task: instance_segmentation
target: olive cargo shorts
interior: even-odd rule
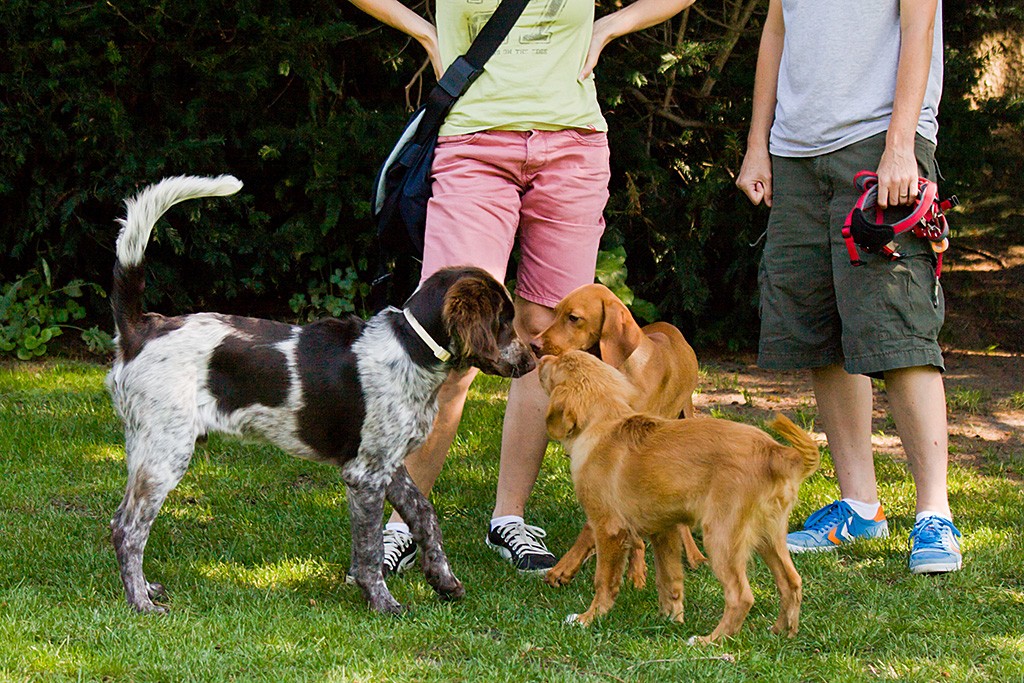
[[[759,275],[761,326],[758,364],[767,369],[808,369],[842,363],[847,373],[880,376],[887,370],[928,365],[943,369],[943,360],[937,339],[944,317],[944,298],[935,273],[936,259],[929,242],[906,231],[896,238],[904,258],[894,261],[858,250],[866,265],[853,267],[841,232],[846,217],[859,196],[852,179],[859,170],[875,170],[884,150],[885,132],[834,152],[807,158],[772,157],[773,201]],[[920,176],[936,180],[935,145],[918,135],[915,146]]]

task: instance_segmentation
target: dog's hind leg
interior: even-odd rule
[[[158,443],[129,432],[126,436],[126,449],[129,474],[125,495],[111,522],[112,539],[128,603],[139,612],[166,612],[167,608],[153,603],[153,599],[164,596],[164,589],[160,584],[147,582],[143,570],[144,552],[153,522],[167,496],[182,478],[191,458],[194,442],[192,438]]]
[[[802,580],[796,570],[786,546],[785,535],[785,527],[776,537],[763,539],[758,546],[758,552],[772,572],[780,595],[780,610],[777,620],[770,630],[774,633],[794,636],[798,631],[800,606],[802,599]]]
[[[350,572],[371,609],[378,612],[392,614],[400,614],[405,610],[390,593],[382,577],[383,551],[383,537],[381,529],[385,494],[385,485],[383,481],[369,483],[346,480],[352,542]]]
[[[678,527],[679,534],[681,538],[687,561],[687,564],[690,569],[696,569],[702,564],[706,562],[707,558],[702,554],[693,537],[690,527],[681,523]]]
[[[394,473],[386,491],[387,499],[409,526],[413,538],[419,548],[422,569],[425,577],[441,598],[448,600],[458,599],[466,595],[462,583],[454,576],[443,547],[442,537],[435,509],[413,482],[406,468],[402,464]]]
[[[634,587],[639,590],[645,588],[647,579],[646,548],[643,538],[638,535],[633,535],[630,541],[631,546],[628,559],[626,574]]]
[[[684,577],[681,560],[681,537],[675,528],[652,536],[650,541],[654,551],[656,584],[658,593],[660,613],[679,623],[684,622]]]
[[[725,605],[723,616],[711,634],[706,637],[697,638],[697,642],[712,642],[724,636],[731,636],[738,632],[754,602],[754,598],[746,573],[752,542],[749,531],[740,521],[741,511],[732,511],[730,519],[720,520],[713,525],[704,524],[704,538],[712,569],[723,588]]]

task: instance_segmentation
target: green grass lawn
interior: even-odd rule
[[[1024,681],[1024,495],[1020,481],[1001,476],[999,468],[951,468],[950,489],[958,525],[965,535],[965,566],[962,572],[938,577],[911,577],[906,568],[906,541],[913,519],[913,486],[903,465],[880,456],[877,468],[893,536],[833,553],[795,558],[805,583],[801,630],[794,640],[771,635],[778,602],[769,572],[759,559],[750,566],[756,602],[740,635],[713,647],[687,647],[689,636],[711,632],[722,611],[722,591],[707,567],[687,574],[687,622],[678,626],[658,617],[654,583],[641,592],[625,586],[614,610],[589,630],[563,625],[565,614],[584,611],[592,596],[593,561],[568,588],[550,589],[537,579],[521,577],[482,543],[492,506],[506,381],[481,377],[474,386],[453,455],[434,491],[451,564],[468,589],[463,602],[442,604],[415,570],[389,581],[394,595],[412,610],[399,619],[369,613],[356,588],[343,585],[350,543],[344,490],[335,469],[291,458],[269,446],[216,437],[198,448],[188,475],[169,498],[155,524],[146,553],[147,577],[166,584],[171,612],[168,616],[137,615],[125,604],[107,527],[124,489],[123,436],[102,384],[105,368],[92,364],[0,365],[0,531],[0,680],[267,681],[555,681],[722,680],[805,681],[902,680]],[[533,497],[528,521],[545,527],[554,553],[566,551],[583,522],[560,447],[552,446]],[[793,523],[836,496],[827,455],[821,471],[804,484]]]

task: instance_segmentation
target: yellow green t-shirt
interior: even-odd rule
[[[578,79],[589,49],[594,19],[594,0],[531,0],[506,38],[486,64],[483,72],[453,107],[440,131],[440,135],[456,135],[492,129],[509,130],[556,130],[572,128],[606,131],[607,126],[598,104],[593,75],[582,81]],[[436,17],[440,52],[445,68],[468,50],[474,38],[498,5],[498,0],[437,0]]]

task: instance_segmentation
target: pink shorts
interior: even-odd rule
[[[603,211],[608,200],[609,150],[606,133],[569,129],[557,131],[488,131],[439,138],[432,169],[433,195],[428,205],[422,279],[446,266],[471,265],[483,268],[503,283],[515,236],[519,235],[521,258],[517,274],[516,294],[529,301],[551,307],[578,286],[594,282],[597,253],[605,225]]]

